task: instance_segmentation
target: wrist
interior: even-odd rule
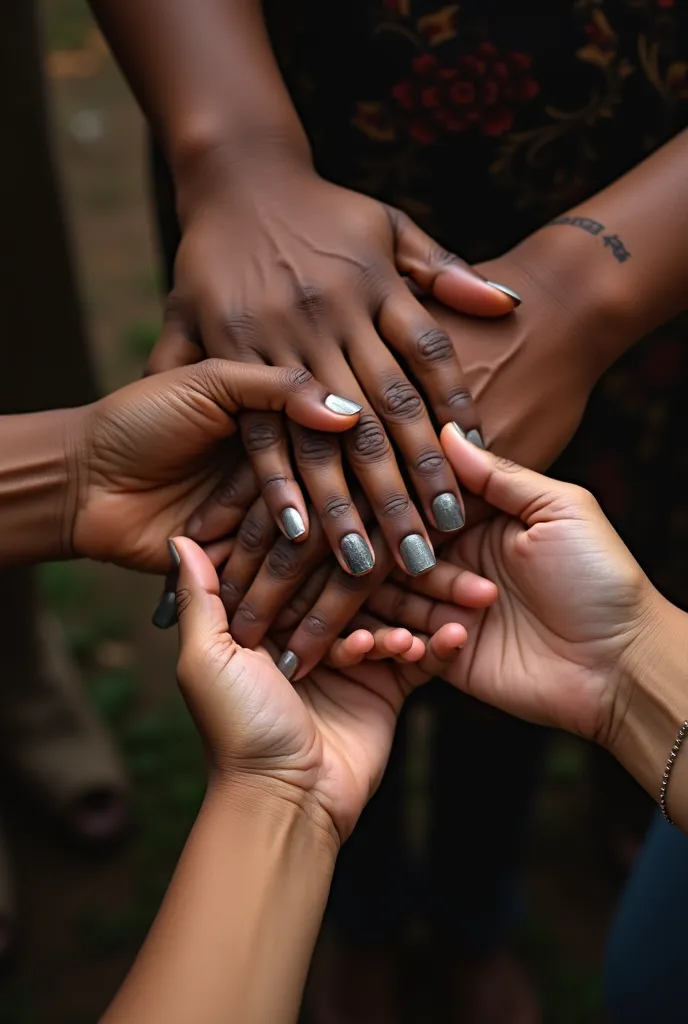
[[[234,188],[239,190],[247,186],[255,187],[263,179],[281,178],[285,175],[314,174],[310,145],[304,131],[298,122],[290,130],[283,125],[256,127],[242,131],[222,132],[207,126],[188,127],[174,148],[172,156],[172,171],[175,182],[178,218],[183,226],[194,211],[207,205],[208,198]]]
[[[688,615],[669,602],[653,589],[645,625],[621,662],[617,696],[606,746],[613,755],[638,781],[654,800],[658,801],[663,775],[671,748],[682,724],[688,717]],[[682,749],[673,767],[668,795],[669,814],[685,830],[688,824],[688,749]]]
[[[3,454],[0,466],[0,505],[2,509],[2,529],[0,533],[0,564],[39,562],[74,557],[73,532],[78,499],[79,479],[79,462],[75,455],[81,430],[82,409],[70,409],[2,418],[2,431],[7,433],[7,443],[0,444]]]
[[[546,296],[554,305],[557,322],[562,324],[554,344],[572,345],[574,355],[591,389],[610,365],[637,339],[632,326],[631,307],[623,279],[624,267],[616,264],[605,248],[591,249],[591,240],[585,233],[568,228],[547,227],[530,236],[509,252],[508,258],[517,273],[525,277],[524,290],[534,287],[539,296]]]
[[[209,778],[206,800],[210,805],[223,808],[223,812],[251,822],[258,828],[263,827],[275,835],[280,834],[284,842],[304,843],[312,849],[314,857],[327,869],[333,869],[341,844],[339,833],[330,815],[313,795],[301,788],[278,779],[254,774],[231,772],[224,769],[212,769]]]

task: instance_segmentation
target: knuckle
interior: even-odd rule
[[[324,500],[322,507],[322,514],[326,519],[335,521],[343,517],[350,515],[352,510],[352,504],[350,500],[347,496],[338,494],[330,496]]]
[[[454,357],[454,349],[450,338],[445,332],[438,328],[430,328],[421,332],[415,340],[415,353],[418,360],[423,363],[436,363],[448,361]]]
[[[299,434],[297,442],[297,457],[302,464],[313,465],[331,461],[336,458],[339,450],[339,440],[334,436],[313,431],[305,432]]]
[[[220,586],[220,595],[225,605],[233,605],[241,599],[244,593],[244,587],[240,585],[234,580],[230,578],[226,578],[221,581]]]
[[[242,626],[252,627],[259,621],[259,617],[253,607],[246,602],[242,602],[236,611],[232,621],[232,629],[238,629]]]
[[[237,535],[237,542],[243,550],[249,553],[253,553],[260,552],[269,543],[270,533],[267,521],[251,516],[246,516],[242,522]]]
[[[416,473],[422,476],[434,476],[445,467],[446,460],[442,452],[433,447],[429,447],[420,451],[417,455],[415,461],[415,469]]]
[[[436,243],[433,243],[430,254],[430,263],[440,268],[448,268],[463,263],[458,256]]]
[[[450,389],[445,401],[447,406],[454,411],[455,415],[464,412],[472,412],[474,407],[473,397],[469,389],[463,386],[457,386]]]
[[[500,456],[496,460],[495,470],[505,473],[517,473],[522,469],[519,465],[506,457]]]
[[[232,345],[238,352],[255,351],[260,351],[262,333],[258,318],[247,311],[240,312],[236,311],[225,314],[220,320],[219,329],[224,339]]]
[[[425,409],[424,404],[418,392],[409,381],[402,378],[395,378],[382,386],[380,398],[382,415],[388,420],[410,422],[424,415]]]
[[[316,611],[312,611],[303,618],[302,627],[307,634],[316,637],[321,637],[327,634],[329,627],[329,621],[327,616],[324,612]]]
[[[313,381],[313,375],[306,369],[301,367],[291,368],[284,368],[282,371],[282,385],[285,390],[292,393],[299,392],[309,388]]]
[[[379,420],[371,414],[363,414],[360,418],[358,423],[347,436],[347,444],[351,456],[365,462],[376,462],[387,458],[390,453],[390,444],[386,434]]]
[[[181,617],[189,607],[191,600],[191,593],[189,589],[184,587],[179,587],[176,592],[177,610],[178,617]]]
[[[313,286],[303,285],[297,290],[296,307],[298,312],[312,325],[316,327],[320,325],[325,312],[326,302],[324,294],[317,288]]]
[[[269,554],[265,564],[266,570],[273,579],[282,581],[293,580],[300,574],[301,569],[298,557],[294,551],[280,544],[276,544],[272,549]]]
[[[400,492],[393,492],[385,497],[379,505],[379,511],[382,516],[389,519],[396,519],[401,517],[407,515],[410,510],[410,500],[407,494]]]
[[[260,452],[275,446],[280,442],[282,435],[279,425],[273,418],[250,420],[242,431],[242,437],[246,449],[249,454]]]

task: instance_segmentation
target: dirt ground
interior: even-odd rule
[[[127,842],[109,858],[94,862],[69,846],[57,829],[24,800],[9,792],[7,817],[22,925],[22,941],[16,964],[0,986],[0,1024],[75,1024],[94,1020],[113,994],[150,920],[201,795],[203,783],[198,745],[174,688],[175,636],[155,632],[148,622],[160,586],[156,581],[98,566],[51,566],[43,573],[46,596],[62,615],[94,699],[120,738],[134,784],[136,823]],[[147,199],[144,123],[95,30],[81,0],[43,0],[48,68],[56,143],[90,333],[103,387],[110,389],[137,375],[160,322],[158,278]],[[574,741],[555,743],[529,857],[528,888],[531,906],[524,944],[548,1001],[548,1019],[557,1024],[589,1023],[599,1019],[599,967],[606,929],[615,900],[615,885],[602,866],[589,821],[584,748]]]

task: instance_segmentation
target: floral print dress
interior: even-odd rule
[[[539,6],[547,13],[528,13],[535,5],[479,0],[440,4],[435,0],[356,0],[327,4],[319,0],[270,0],[266,5],[274,43],[289,87],[311,138],[317,164],[325,177],[403,208],[437,239],[472,262],[495,256],[561,212],[613,181],[688,124],[688,0],[552,0]],[[631,353],[610,372],[593,399],[584,425],[559,471],[573,475],[594,489],[654,579],[677,599],[688,603],[688,573],[682,563],[688,550],[688,461],[683,454],[688,423],[684,396],[688,373],[686,328],[676,323]]]

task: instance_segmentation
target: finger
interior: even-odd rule
[[[195,340],[190,318],[183,304],[173,292],[166,302],[163,326],[160,336],[148,358],[144,372],[144,376],[150,375],[197,363],[203,358],[203,349]]]
[[[472,444],[454,424],[449,424],[442,431],[441,440],[448,459],[462,482],[474,493],[482,497],[490,504],[504,512],[521,519],[527,526],[561,518],[568,518],[587,501],[593,506],[594,499],[580,487],[556,481],[484,450]]]
[[[184,537],[176,537],[170,543],[171,550],[178,563],[177,602],[180,642],[180,662],[187,655],[200,654],[200,647],[207,649],[212,646],[213,639],[228,632],[227,616],[219,596],[219,583],[216,570],[211,561],[196,543]]]
[[[322,592],[297,627],[288,641],[286,651],[298,667],[298,679],[309,671],[325,656],[335,640],[343,631],[369,595],[381,585],[393,563],[380,531],[375,531],[372,540],[375,557],[375,566],[367,576],[355,577],[345,573],[337,565],[331,572]]]
[[[392,578],[404,588],[442,602],[470,607],[481,608],[489,606],[498,599],[498,589],[493,582],[447,561],[439,560],[434,568],[428,573],[416,578],[409,578],[397,570],[393,574]]]
[[[481,430],[479,413],[466,382],[454,344],[447,333],[441,329],[427,310],[404,286],[394,289],[382,303],[378,316],[378,327],[382,336],[406,361],[430,403],[435,418],[442,425],[455,420],[466,431]]]
[[[329,652],[327,659],[327,664],[335,668],[347,668],[359,664],[374,647],[375,643],[374,637],[368,630],[358,629],[345,638],[336,640]]]
[[[359,423],[344,437],[344,448],[346,456],[398,565],[408,573],[415,574],[427,571],[435,562],[431,543],[420,516],[410,497],[387,434],[363,392],[359,383],[343,356],[339,353],[328,355],[326,367],[318,355],[312,360],[314,371],[323,376],[331,372],[363,407]],[[375,344],[384,347],[378,337]]]
[[[336,557],[344,571],[356,576],[370,572],[374,565],[374,556],[368,535],[360,515],[352,499],[343,469],[339,439],[330,435],[305,429],[292,423],[290,429],[297,466],[313,506]]]
[[[356,334],[356,341],[352,349],[353,368],[371,404],[396,444],[423,507],[427,521],[443,532],[454,532],[464,525],[464,514],[459,490],[455,476],[446,460],[423,399],[404,373],[393,356],[370,325],[361,324]]]
[[[230,467],[211,493],[199,506],[189,519],[186,529],[187,535],[200,543],[205,543],[227,535],[236,529],[259,494],[259,484],[251,465],[246,460],[237,466],[232,466],[230,461]]]
[[[152,618],[152,624],[157,628],[165,630],[173,627],[178,622],[176,592],[177,588],[179,560],[176,547],[168,543],[173,570],[166,575],[163,592],[156,605]],[[204,551],[206,557],[214,567],[222,565],[230,555],[235,540],[226,538],[220,541],[210,544]]]
[[[261,495],[253,504],[240,524],[232,551],[220,576],[220,593],[227,615],[230,620],[254,580],[278,535],[274,520]]]
[[[365,660],[379,660],[391,658],[400,663],[412,663],[420,661],[425,653],[425,643],[423,639],[414,635],[407,629],[402,627],[388,626],[380,622],[367,612],[359,612],[351,624],[351,628],[364,629],[374,637],[374,643],[371,649],[366,655]]]
[[[371,612],[386,623],[404,627],[414,631],[431,635],[445,624],[458,622],[464,627],[470,626],[477,618],[476,612],[433,600],[417,594],[393,584],[384,584],[379,590],[369,596],[365,606],[367,611]]]
[[[425,654],[418,663],[418,667],[432,676],[444,677],[452,663],[460,656],[461,649],[466,644],[468,637],[466,630],[460,623],[447,623],[439,628],[429,639],[426,644]]]
[[[300,488],[293,475],[286,423],[282,415],[275,413],[265,413],[243,412],[239,418],[242,438],[260,485],[262,495],[266,505],[285,537],[291,541],[303,540],[308,536],[309,522],[306,503]]]
[[[439,245],[402,212],[388,207],[395,238],[396,265],[400,272],[410,276],[427,292],[433,294],[437,300],[465,314],[483,317],[498,317],[512,312],[521,302],[520,297],[508,287],[486,280],[465,262]]]
[[[242,409],[266,410],[285,413],[290,419],[312,429],[341,432],[351,429],[357,421],[362,407],[356,402],[331,392],[321,384],[305,368],[273,367],[249,363],[238,363],[220,359],[205,360],[189,370],[189,383],[196,386],[200,397],[213,400],[232,416]]]
[[[262,639],[284,606],[300,588],[311,572],[317,567],[328,552],[327,541],[317,519],[312,519],[311,535],[303,544],[295,545],[280,536],[269,552],[247,592],[236,609],[231,620],[231,630],[238,642],[247,647],[255,647]],[[338,633],[330,638],[331,643]]]

